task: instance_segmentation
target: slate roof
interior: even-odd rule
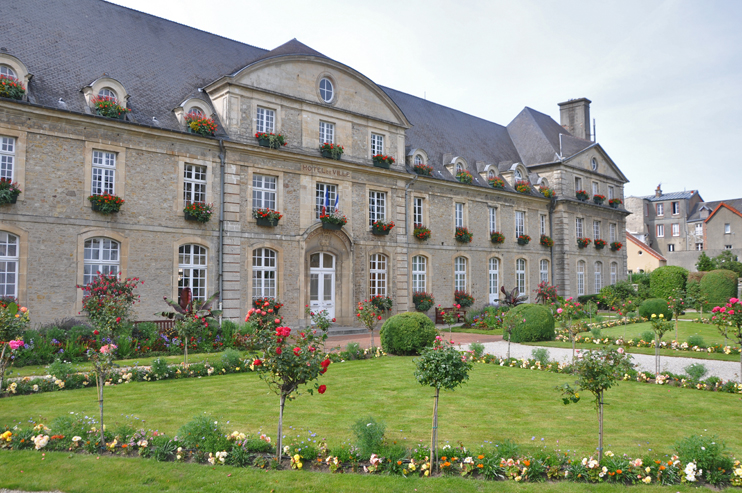
[[[513,120],[506,128],[520,154],[522,163],[527,166],[535,164],[551,163],[559,160],[560,156],[567,158],[594,144],[592,141],[577,138],[573,136],[563,127],[547,115],[526,107]]]
[[[654,202],[670,200],[690,199],[693,195],[699,192],[692,190],[690,191],[676,192],[666,193],[662,193],[659,198],[654,195],[641,197],[642,198]]]
[[[738,198],[732,199],[718,201],[702,202],[698,204],[698,205],[687,219],[688,222],[702,221],[706,219],[700,217],[700,210],[704,207],[709,208],[709,215],[715,211],[723,203],[728,205],[738,211],[742,211],[742,198]]]

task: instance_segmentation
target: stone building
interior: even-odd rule
[[[378,294],[392,297],[395,312],[411,310],[413,291],[430,291],[441,305],[451,306],[455,288],[475,296],[475,308],[497,299],[501,285],[531,296],[541,280],[557,285],[563,295],[589,294],[626,276],[626,250],[578,248],[577,237],[624,242],[626,209],[576,199],[577,189],[621,200],[626,177],[589,133],[589,99],[560,103],[561,125],[545,114],[526,108],[505,127],[377,84],[349,66],[329,58],[295,40],[268,51],[98,0],[32,1],[0,7],[0,72],[23,81],[28,91],[21,101],[0,98],[1,175],[19,183],[23,192],[16,203],[0,205],[0,294],[16,296],[29,307],[37,323],[79,314],[82,292],[74,286],[87,283],[98,270],[144,279],[136,317],[145,320],[165,308],[161,297],[178,297],[179,289],[189,286],[199,298],[219,290],[226,318],[242,318],[256,296],[278,297],[286,306],[281,310],[288,325],[304,325],[304,305],[327,309],[340,324],[353,324],[355,302]],[[105,215],[92,210],[88,195],[106,191],[126,200],[119,213]],[[95,97],[108,96],[129,110],[121,120],[96,115]],[[188,132],[187,115],[212,117],[218,126],[214,137]],[[185,204],[214,203],[214,216],[205,224],[186,220]],[[340,230],[325,229],[318,216],[337,207],[348,219]],[[275,227],[258,225],[252,213],[257,208],[275,209],[284,215]],[[287,145],[277,149],[260,146],[256,132],[282,133]],[[345,147],[340,160],[324,158],[318,148],[325,142]],[[386,237],[372,234],[373,221],[393,221],[395,226]],[[412,235],[415,223],[430,227],[431,239],[422,242]],[[471,243],[459,243],[453,238],[458,225],[474,233]],[[396,158],[388,170],[373,165],[376,153]],[[489,240],[492,230],[504,234],[505,242],[496,246]],[[414,165],[431,166],[432,176],[417,175]],[[473,176],[470,184],[458,182],[456,175],[464,170]],[[538,244],[542,234],[554,239],[552,249]],[[557,198],[545,198],[540,187],[552,187]],[[502,190],[488,185],[494,177],[505,180]],[[531,235],[531,243],[519,245],[517,235]],[[517,181],[526,181],[525,194],[515,191]]]
[[[667,265],[667,259],[653,249],[643,241],[628,232],[626,234],[627,243],[626,247],[627,255],[627,261],[628,273],[650,272],[660,267]]]

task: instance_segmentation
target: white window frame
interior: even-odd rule
[[[16,144],[16,140],[14,137],[6,136],[0,136],[0,178],[9,179],[11,182],[14,181],[15,162]]]
[[[495,295],[495,299],[499,299],[499,270],[500,262],[497,257],[490,258],[488,263],[489,281],[489,295]]]
[[[610,223],[609,226],[609,238],[611,243],[617,241],[617,227],[615,223]]]
[[[20,239],[17,235],[4,231],[0,231],[0,296],[18,298],[19,294]]]
[[[414,165],[420,165],[424,164],[424,160],[422,156],[423,155],[417,154],[414,157]]]
[[[618,265],[616,262],[612,262],[610,266],[610,281],[611,285],[615,285],[617,281],[617,273]]]
[[[371,152],[372,156],[379,154],[384,154],[384,136],[380,134],[371,133]]]
[[[252,299],[265,297],[276,298],[278,294],[277,275],[277,261],[278,255],[276,251],[269,248],[257,248],[253,250],[252,261]]]
[[[319,124],[319,135],[320,145],[326,143],[335,144],[335,124],[330,122],[320,121]]]
[[[702,242],[700,243],[696,243],[696,251],[703,251],[703,244]]]
[[[663,224],[660,224],[656,225],[656,235],[658,238],[663,237],[664,237],[664,226]]]
[[[546,220],[547,216],[542,214],[540,216],[540,235],[547,235],[547,231]]]
[[[702,237],[703,233],[703,224],[701,223],[696,223],[695,228],[695,233],[697,236],[701,235]]]
[[[413,227],[416,225],[423,225],[424,211],[423,212],[424,202],[422,197],[413,197]]]
[[[454,290],[467,292],[467,258],[462,256],[454,258]]]
[[[494,232],[498,231],[497,226],[497,208],[495,207],[490,207],[488,208],[489,216],[489,222],[490,232]]]
[[[370,227],[375,221],[385,221],[386,201],[386,192],[369,191],[368,214]]]
[[[659,216],[664,216],[664,204],[662,203],[657,203],[656,206],[656,215]]]
[[[608,186],[608,200],[610,200],[614,199],[615,195],[614,194],[614,187],[612,186]]]
[[[91,195],[101,195],[105,193],[115,195],[115,185],[116,163],[117,153],[98,150],[93,150],[92,155],[92,168]]]
[[[464,227],[464,204],[459,202],[455,203],[455,228]]]
[[[320,80],[319,85],[320,96],[323,102],[327,103],[331,103],[333,101],[335,94],[334,88],[334,84],[329,78],[325,77]]]
[[[601,221],[598,221],[594,220],[593,235],[594,236],[593,240],[596,240],[601,238]]]
[[[208,167],[204,166],[189,164],[184,164],[183,196],[185,205],[196,203],[206,203],[207,178]]]
[[[595,271],[594,272],[594,282],[595,294],[598,294],[602,288],[602,262],[599,261],[594,264]]]
[[[539,274],[540,282],[548,282],[549,280],[549,268],[548,264],[549,264],[548,260],[542,258],[539,262]]]
[[[582,178],[576,176],[575,179],[575,192],[579,191],[580,190],[584,190],[582,184]]]
[[[731,224],[729,223],[725,223],[724,226],[724,234],[731,234]]]
[[[104,97],[112,99],[114,102],[118,102],[118,100],[116,92],[112,89],[108,87],[102,87],[98,92],[98,96],[100,97]]]
[[[180,300],[180,293],[183,288],[187,287],[191,289],[192,298],[198,300],[205,301],[207,293],[208,271],[208,252],[205,246],[197,244],[184,244],[179,247],[178,268],[178,297]]]
[[[258,106],[256,116],[256,133],[275,133],[275,111],[271,109],[260,107]]]
[[[103,237],[89,238],[84,242],[83,279],[83,284],[87,285],[94,281],[99,272],[105,275],[118,274],[120,270],[121,246],[119,242],[109,238]]]
[[[515,232],[516,240],[520,236],[525,235],[525,211],[515,211]]]
[[[679,206],[680,202],[678,201],[675,201],[671,202],[671,207],[672,215],[679,215],[680,213],[680,208]]]
[[[369,296],[387,296],[387,275],[388,257],[380,253],[370,255],[369,270]]]
[[[515,181],[519,181],[524,179],[523,178],[521,171],[520,173],[520,169],[516,168],[514,171],[514,177]]]
[[[519,296],[524,296],[527,292],[526,266],[527,266],[525,259],[520,258],[516,260],[516,288],[517,286]]]
[[[679,223],[675,223],[671,225],[672,236],[680,236],[679,225]]]
[[[583,238],[584,236],[584,218],[576,218],[576,234],[577,238]]]
[[[325,204],[325,192],[329,190],[328,194],[329,196],[327,211],[329,213],[334,211],[335,209],[334,205],[338,191],[338,187],[334,184],[323,183],[317,182],[315,189],[315,203],[316,209],[314,218],[319,219],[322,212],[322,208]]]
[[[427,257],[420,255],[412,256],[412,287],[413,293],[418,292],[427,292]]]
[[[252,209],[269,209],[276,210],[278,177],[268,175],[256,174],[253,174],[252,193]]]
[[[598,195],[599,193],[599,186],[598,182],[592,182],[592,189],[593,195]]]
[[[10,67],[8,65],[0,64],[0,75],[6,75],[4,76],[15,78],[13,79],[18,79],[18,78],[14,70]]]
[[[577,293],[579,297],[585,294],[585,262],[581,260],[577,262]]]

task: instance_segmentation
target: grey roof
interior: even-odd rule
[[[690,199],[693,195],[698,193],[695,189],[690,191],[676,192],[666,193],[662,193],[658,198],[655,195],[640,197],[651,202],[671,200]]]
[[[688,217],[687,222],[696,222],[706,219],[700,217],[700,210],[705,207],[705,208],[709,209],[709,214],[713,212],[720,204],[724,203],[733,208],[739,212],[742,212],[742,198],[735,198],[737,199],[732,199],[716,201],[702,202],[697,204],[697,205]]]
[[[507,127],[508,132],[521,157],[521,162],[526,165],[549,163],[559,160],[560,156],[567,158],[594,144],[593,142],[574,137],[569,132],[550,117],[526,106],[513,120]]]

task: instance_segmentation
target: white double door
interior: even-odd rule
[[[335,258],[332,254],[321,252],[310,255],[310,283],[309,304],[312,311],[317,312],[323,310],[327,310],[329,319],[335,318],[335,269],[336,265]]]

